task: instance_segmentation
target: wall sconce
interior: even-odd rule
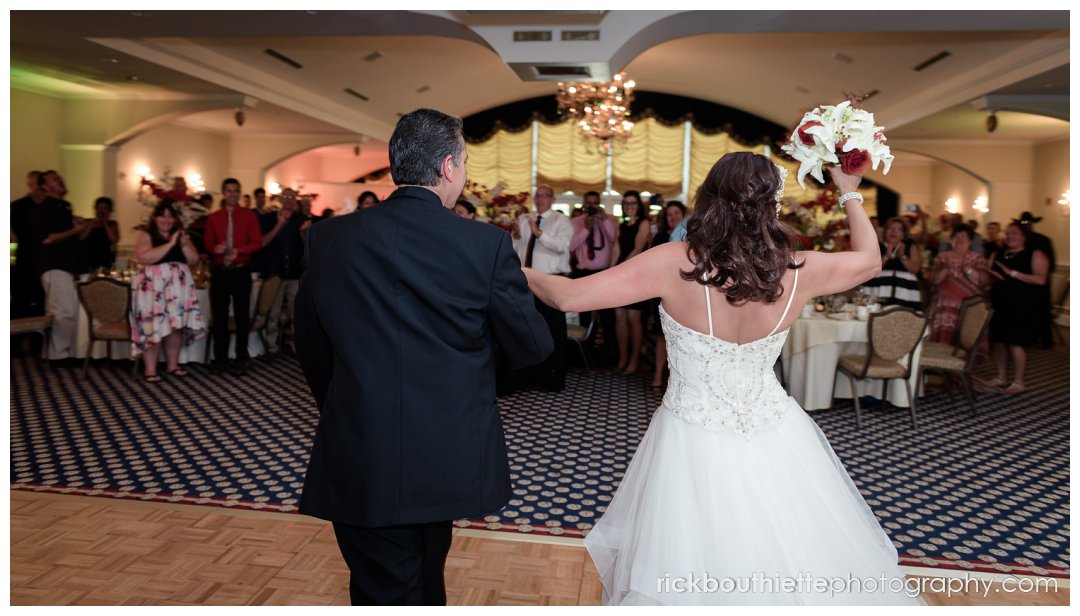
[[[237,106],[235,110],[234,119],[238,127],[243,127],[245,120],[245,114],[242,106]]]
[[[150,168],[146,166],[140,166],[135,169],[135,174],[141,179],[152,181],[156,178],[154,176],[151,172]]]
[[[946,212],[950,214],[955,214],[960,213],[959,200],[954,197],[948,199],[945,203],[946,208]]]
[[[278,195],[283,191],[279,183],[275,181],[273,181],[268,184],[268,189],[267,187],[268,192],[272,195]]]
[[[989,133],[993,133],[998,126],[998,121],[995,110],[990,112],[985,122],[986,128]]]
[[[1062,194],[1062,198],[1058,202],[1061,207],[1063,216],[1069,216],[1071,212],[1071,189],[1066,189],[1066,191]]]
[[[195,192],[199,192],[200,193],[205,191],[205,185],[200,174],[198,173],[190,173],[186,179],[186,183],[189,189]]]
[[[986,215],[989,211],[987,197],[983,196],[979,196],[974,202],[972,207],[976,211]]]

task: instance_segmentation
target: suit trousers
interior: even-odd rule
[[[335,522],[333,526],[340,550],[350,570],[350,597],[352,605],[446,605],[444,569],[452,538],[452,521],[373,528],[354,526]]]
[[[283,321],[281,317],[283,301],[287,309],[288,320],[295,325],[295,300],[299,286],[299,280],[293,280],[283,279],[275,297],[266,324],[266,340],[268,345],[267,352],[278,352],[281,346],[279,343]],[[295,343],[290,341],[294,351]]]
[[[537,310],[544,319],[548,327],[554,342],[554,351],[541,365],[541,379],[544,386],[557,389],[561,389],[565,384],[567,360],[565,350],[567,342],[567,331],[566,314],[558,309],[549,306],[537,298],[535,304]]]
[[[248,360],[248,340],[250,329],[250,307],[252,283],[250,267],[225,268],[214,266],[211,271],[210,300],[211,304],[213,348],[215,361],[227,361],[230,341],[229,325],[229,309],[231,300],[236,330],[235,356],[237,360]]]

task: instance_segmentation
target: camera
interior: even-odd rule
[[[585,214],[591,216],[595,216],[600,211],[598,206],[591,205],[584,208]]]
[[[914,213],[918,211],[918,204],[904,204],[902,207],[902,211],[906,213]]]

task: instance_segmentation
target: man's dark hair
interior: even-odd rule
[[[39,178],[42,174],[42,172],[38,170],[32,170],[27,173],[27,179],[31,178],[32,177]]]
[[[253,193],[256,197],[260,195],[260,194],[265,195],[266,192],[264,188],[260,187],[254,190]]]
[[[461,119],[432,109],[418,109],[400,117],[389,143],[390,172],[396,185],[434,186],[439,182],[441,161],[449,154],[457,165],[461,164],[460,156],[464,148],[462,133],[463,124]]]
[[[198,197],[197,201],[201,204],[208,207],[212,206],[213,202],[213,196],[208,193],[204,193]]]
[[[224,192],[225,187],[231,184],[235,184],[239,188],[241,185],[239,181],[234,178],[226,178],[222,183],[222,192]]]
[[[583,199],[588,197],[590,196],[594,196],[599,200],[601,196],[599,192],[597,191],[592,190],[587,192],[583,194]],[[640,198],[639,196],[639,200],[640,202]]]
[[[40,173],[38,177],[37,182],[39,187],[43,187],[46,182],[46,177],[51,174],[60,175],[57,171],[51,169]]]
[[[114,212],[114,204],[112,199],[108,197],[103,196],[96,199],[94,206],[96,210],[97,205],[102,204],[102,203],[106,204],[109,212]]]

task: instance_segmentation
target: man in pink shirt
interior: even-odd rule
[[[571,218],[573,233],[569,248],[574,257],[571,278],[579,278],[591,275],[609,268],[618,257],[618,227],[612,216],[607,213],[600,201],[600,194],[594,190],[584,194],[583,215]],[[613,308],[599,311],[600,325],[604,333],[603,357],[599,358],[598,364],[613,364],[617,351],[614,345],[615,338],[615,317]],[[582,313],[580,317],[582,325],[587,326],[591,321],[591,313]]]

